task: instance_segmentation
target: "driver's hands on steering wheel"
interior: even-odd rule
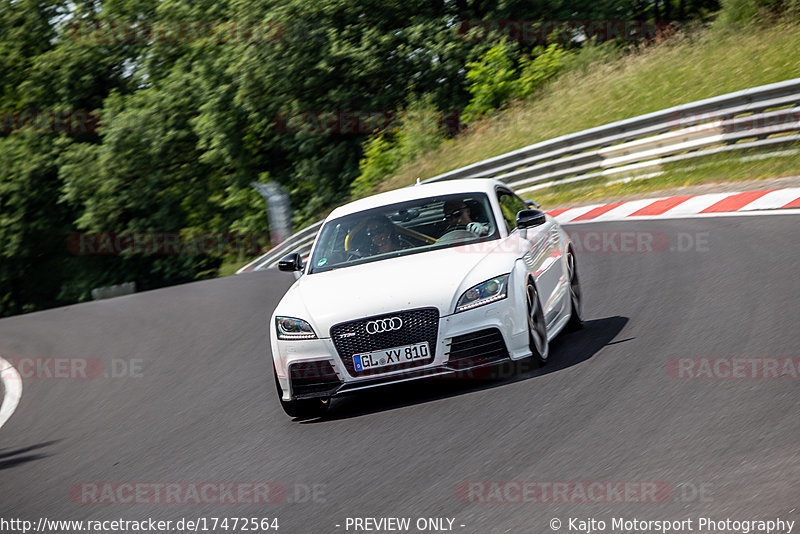
[[[489,231],[487,226],[478,222],[471,222],[466,225],[466,230],[478,236],[483,236],[488,235]]]

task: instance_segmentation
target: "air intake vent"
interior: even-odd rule
[[[452,338],[447,366],[459,370],[500,361],[509,357],[501,332],[495,328],[491,328],[459,336]]]

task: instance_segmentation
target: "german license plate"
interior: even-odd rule
[[[429,347],[427,342],[419,343],[353,355],[355,371],[361,371],[369,369],[374,369],[424,359],[429,356]]]

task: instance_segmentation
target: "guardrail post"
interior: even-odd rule
[[[288,236],[292,234],[292,223],[291,210],[288,192],[281,186],[274,182],[268,182],[263,185],[253,181],[250,185],[258,191],[265,199],[267,206],[266,206],[270,228],[271,245],[274,247],[284,241]]]

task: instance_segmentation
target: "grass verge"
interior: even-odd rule
[[[375,192],[389,190],[412,184],[418,177],[423,179],[547,139],[674,106],[752,87],[800,77],[800,24],[786,22],[768,26],[752,26],[735,30],[712,29],[681,36],[623,57],[594,63],[560,76],[530,101],[515,103],[507,110],[477,124],[467,133],[450,140],[403,165],[398,172],[381,183]]]
[[[546,209],[591,202],[598,202],[645,194],[663,190],[709,183],[723,183],[750,180],[756,180],[800,175],[800,143],[784,147],[778,151],[767,153],[751,151],[743,151],[736,153],[726,153],[697,158],[688,163],[672,163],[664,165],[659,170],[664,173],[651,178],[637,180],[635,176],[630,182],[619,182],[620,177],[612,177],[587,181],[585,185],[569,184],[534,191],[521,195],[525,198],[534,199]]]

